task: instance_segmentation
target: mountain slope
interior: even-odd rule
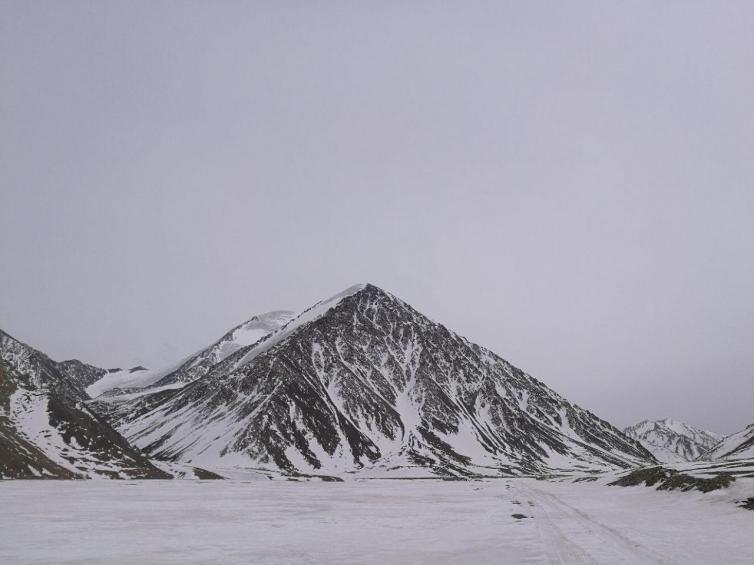
[[[275,311],[255,316],[229,331],[215,343],[182,361],[178,365],[167,370],[157,371],[148,370],[141,367],[125,370],[115,370],[107,372],[89,384],[86,389],[87,394],[93,398],[110,393],[118,394],[131,392],[148,387],[180,388],[185,384],[203,376],[215,365],[240,349],[256,343],[282,327],[295,317],[295,313],[288,311]]]
[[[728,459],[741,459],[754,458],[754,424],[751,424],[741,431],[724,438],[701,456],[701,459],[707,460]]]
[[[82,388],[96,376],[96,368],[72,361],[56,363],[43,354],[0,331],[0,478],[91,478],[95,477],[128,478],[170,478],[170,476],[152,465],[140,451],[134,448],[103,419],[85,406],[86,396]],[[83,370],[79,373],[75,372],[77,367]]]
[[[221,473],[224,467],[253,467],[290,473],[417,473],[462,476],[550,472],[565,469],[600,469],[654,462],[653,455],[606,422],[572,404],[542,384],[489,351],[470,342],[425,317],[400,300],[372,285],[357,285],[309,309],[256,344],[241,347],[214,365],[203,375],[181,389],[159,388],[128,396],[96,399],[91,406],[109,416],[119,431],[152,456],[163,460],[195,464]]]
[[[625,435],[638,441],[661,462],[671,462],[691,461],[696,459],[720,440],[721,436],[712,432],[699,429],[670,419],[651,421],[645,420],[624,430]]]
[[[156,382],[154,386],[163,386],[179,382],[184,383],[191,382],[205,375],[214,366],[239,350],[257,343],[280,329],[296,317],[296,313],[289,311],[273,311],[263,314],[257,315],[229,331],[215,343],[191,357],[176,370],[171,372]]]
[[[86,388],[102,378],[108,371],[101,368],[86,364],[76,359],[56,363],[57,369],[61,372],[68,382],[82,390],[86,390]]]

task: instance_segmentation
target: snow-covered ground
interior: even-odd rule
[[[372,480],[335,483],[268,481],[9,481],[0,483],[0,563],[132,564],[365,563],[584,563],[751,564],[754,556],[754,512],[736,508],[733,498],[754,495],[754,479],[739,479],[731,489],[709,493],[660,492],[644,487],[621,488],[592,483],[562,483],[515,479],[467,482]]]
[[[90,397],[94,398],[114,389],[122,389],[143,388],[151,385],[159,380],[180,366],[178,363],[177,365],[168,369],[158,370],[152,370],[148,369],[140,370],[119,369],[105,375],[100,379],[86,388],[86,392]]]

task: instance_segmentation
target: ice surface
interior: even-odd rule
[[[7,481],[0,484],[0,563],[137,564],[357,563],[486,563],[509,564],[544,563],[624,563],[749,564],[754,553],[754,512],[738,509],[731,500],[752,491],[754,480],[741,478],[733,489],[705,494],[656,491],[645,487],[627,488],[515,479],[467,482],[415,481],[357,481],[338,483],[267,481],[107,481],[99,482]]]

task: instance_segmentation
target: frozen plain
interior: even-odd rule
[[[754,495],[754,479],[741,479],[730,489],[708,493],[659,492],[645,487],[610,487],[594,483],[547,482],[528,479],[452,482],[429,480],[367,480],[338,483],[271,481],[6,481],[0,483],[0,564],[134,564],[417,563],[602,563],[733,564],[754,563],[754,512],[735,507],[733,499]]]

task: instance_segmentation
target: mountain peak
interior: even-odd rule
[[[392,297],[391,293],[370,282],[365,282],[352,285],[334,296],[330,299],[341,298],[346,298],[346,297],[358,294],[367,294],[382,295]]]
[[[320,301],[309,309],[314,309],[320,306],[328,305],[331,307],[337,304],[346,298],[357,295],[370,294],[375,294],[388,295],[388,293],[375,285],[368,283],[359,283],[350,286],[327,299]]]

